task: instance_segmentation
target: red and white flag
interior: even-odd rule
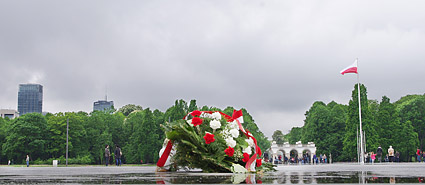
[[[357,73],[355,74],[359,73],[357,71],[357,58],[356,61],[351,65],[341,71],[340,73],[343,75],[347,73]]]

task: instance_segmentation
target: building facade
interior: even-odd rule
[[[94,102],[93,107],[93,111],[102,111],[110,109],[112,109],[114,105],[113,101],[101,100]]]
[[[20,84],[19,86],[18,99],[18,111],[19,115],[23,115],[27,113],[31,113],[35,112],[38,113],[42,113],[43,95],[43,86],[39,84]]]
[[[0,117],[5,118],[13,119],[19,116],[18,112],[16,110],[8,109],[0,109]]]

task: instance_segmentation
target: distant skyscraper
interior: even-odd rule
[[[18,99],[18,109],[19,115],[23,115],[27,113],[37,112],[38,113],[42,113],[43,93],[43,86],[39,84],[20,84],[19,86]]]
[[[94,102],[93,107],[93,111],[97,110],[99,111],[103,111],[108,109],[112,109],[114,105],[113,101],[101,100]]]

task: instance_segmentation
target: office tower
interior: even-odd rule
[[[101,100],[94,102],[93,107],[93,111],[98,110],[98,111],[102,111],[110,109],[112,109],[114,104],[113,101]]]
[[[43,86],[39,84],[20,84],[19,86],[18,99],[18,109],[19,115],[23,115],[27,113],[37,112],[38,113],[42,113],[43,93]]]

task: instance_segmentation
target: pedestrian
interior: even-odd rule
[[[315,153],[313,156],[313,164],[317,164],[317,157]]]
[[[367,152],[365,152],[364,157],[364,162],[366,163],[370,162],[370,154],[369,156]]]
[[[325,165],[327,162],[327,157],[325,153],[323,156],[324,160],[323,158]]]
[[[26,156],[26,162],[28,168],[29,166],[29,161],[30,159],[28,153]]]
[[[377,155],[376,156],[379,162],[381,163],[383,150],[382,149],[380,145],[377,150],[377,154],[376,152]]]
[[[397,151],[396,150],[395,157],[396,162],[400,162],[400,153]]]
[[[371,163],[373,164],[376,158],[376,155],[378,155],[373,153],[375,152],[371,152]]]
[[[417,157],[417,161],[420,162],[421,162],[421,152],[419,148],[417,148],[417,152],[416,153]]]
[[[104,157],[105,155],[105,161],[107,167],[110,159],[110,154],[109,145],[106,144],[105,147],[105,152]]]
[[[323,163],[323,156],[324,155],[320,154],[320,163]]]
[[[121,158],[122,152],[119,146],[120,145],[116,145],[116,148],[114,154],[115,154],[116,166],[121,166]]]
[[[389,157],[389,161],[391,162],[394,162],[394,149],[391,147],[393,146],[389,146],[388,153]]]
[[[11,165],[11,161],[9,159],[8,161],[8,165]]]

